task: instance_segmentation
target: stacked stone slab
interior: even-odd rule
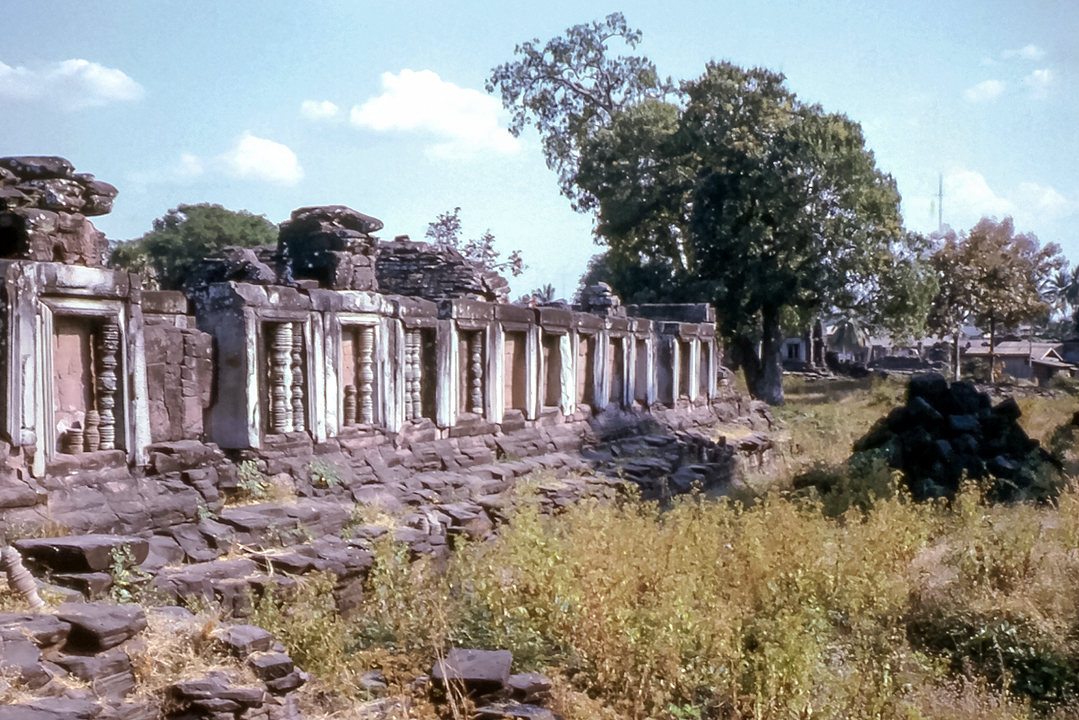
[[[1018,422],[1021,410],[1013,398],[1008,398],[994,407],[988,394],[979,391],[969,382],[948,383],[941,375],[928,374],[914,377],[909,386],[907,402],[877,422],[871,430],[854,444],[855,453],[879,453],[891,467],[901,470],[914,497],[920,499],[955,495],[963,476],[976,481],[991,477],[995,499],[1011,500],[1041,493],[1038,481],[1057,472],[1050,455],[1041,448],[1037,440],[1029,438]]]
[[[381,292],[429,299],[462,298],[482,299],[491,302],[507,302],[509,293],[508,282],[495,272],[488,270],[465,258],[453,248],[412,241],[404,237],[390,242],[380,242],[377,263],[378,286]]]
[[[188,299],[178,291],[158,291],[142,293],[149,413],[151,438],[154,443],[184,440],[198,440],[203,438],[203,414],[210,407],[213,376],[211,335],[195,329],[195,317],[188,315]]]
[[[99,267],[104,264],[108,249],[104,234],[96,230],[87,217],[103,215],[111,211],[118,190],[110,184],[96,180],[92,174],[75,173],[73,165],[64,158],[54,157],[0,157],[0,256],[40,261],[53,261]]]
[[[284,281],[309,279],[318,281],[319,287],[336,290],[378,291],[375,269],[375,257],[378,251],[377,241],[372,234],[382,228],[382,221],[343,206],[302,207],[292,213],[290,219],[281,225],[278,247],[279,268],[278,273]]]

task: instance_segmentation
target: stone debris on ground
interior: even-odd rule
[[[950,383],[938,374],[923,374],[911,379],[906,403],[879,420],[854,446],[855,454],[874,453],[903,474],[912,495],[918,500],[954,496],[964,477],[973,480],[991,479],[991,493],[995,499],[1009,501],[1027,497],[1037,499],[1048,489],[1040,484],[1058,472],[1054,459],[1036,440],[1029,437],[1018,422],[1021,412],[1018,402],[1009,397],[994,406],[989,395],[978,390],[972,383],[959,381]]]
[[[138,698],[135,668],[136,659],[156,651],[144,639],[148,619],[141,606],[85,603],[74,606],[60,606],[55,613],[0,613],[0,678],[17,681],[37,697],[0,707],[0,720],[68,720],[82,718],[141,720],[175,720],[198,717],[240,720],[298,720],[301,716],[295,691],[309,679],[295,666],[271,634],[262,629],[245,625],[219,627],[214,634],[222,649],[237,660],[235,669],[215,670],[171,683],[160,698]],[[198,634],[203,622],[181,607],[162,607],[151,610],[161,632]],[[242,665],[253,670],[250,676],[241,671]]]

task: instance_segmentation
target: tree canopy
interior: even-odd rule
[[[215,255],[228,246],[256,247],[263,245],[277,245],[278,227],[263,216],[243,211],[232,211],[216,204],[203,203],[194,205],[180,205],[153,222],[153,229],[138,239],[119,243],[111,252],[110,263],[113,267],[141,274],[147,287],[159,287],[163,289],[180,289],[187,273],[203,259]]]
[[[945,235],[943,243],[930,260],[938,275],[939,291],[934,299],[929,316],[929,325],[935,331],[957,337],[961,325],[968,320],[990,332],[990,360],[992,364],[996,328],[1014,328],[1022,323],[1031,322],[1049,314],[1053,277],[1064,269],[1065,261],[1058,245],[1051,242],[1042,247],[1033,233],[1016,233],[1012,218],[1006,217],[1000,221],[984,217],[969,232],[957,236],[953,231]]]
[[[515,277],[521,275],[526,268],[519,250],[514,250],[503,262],[499,252],[494,247],[494,237],[488,228],[478,239],[461,240],[460,206],[438,215],[437,219],[429,224],[424,236],[432,241],[435,245],[454,249],[466,258],[489,270],[497,272],[509,272]]]
[[[488,86],[501,89],[504,104],[513,112],[517,132],[531,119],[542,134],[549,165],[558,170],[561,187],[578,209],[595,211],[597,240],[608,247],[601,264],[608,283],[628,301],[711,301],[716,307],[721,330],[745,372],[751,394],[772,403],[782,403],[780,352],[785,320],[808,324],[814,316],[837,310],[858,318],[864,328],[904,337],[919,333],[936,288],[933,275],[922,259],[925,242],[903,229],[895,180],[878,169],[857,122],[802,102],[785,84],[784,75],[762,68],[746,69],[727,62],[709,63],[701,77],[681,83],[678,90],[659,80],[653,63],[639,56],[606,60],[609,41],[620,40],[633,49],[641,37],[616,13],[603,22],[576,26],[537,51],[538,40],[516,48],[523,59],[496,68]]]

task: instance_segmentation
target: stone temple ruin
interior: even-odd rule
[[[767,430],[768,412],[722,382],[714,309],[707,305],[622,305],[604,285],[588,289],[582,305],[510,305],[507,282],[450,250],[406,239],[378,240],[382,221],[341,206],[299,208],[282,227],[276,248],[230,248],[189,275],[184,292],[143,290],[138,276],[106,267],[108,243],[88,218],[109,212],[117,190],[55,157],[0,158],[0,477],[0,538],[26,534],[26,528],[63,528],[69,537],[15,543],[36,575],[90,597],[108,586],[107,548],[129,547],[159,593],[176,598],[203,597],[237,613],[268,575],[328,568],[339,578],[335,594],[343,612],[355,605],[370,558],[361,527],[348,542],[339,537],[352,503],[373,503],[404,516],[396,537],[417,553],[444,553],[447,536],[460,531],[483,537],[505,507],[504,495],[515,478],[541,468],[560,474],[586,467],[611,470],[606,493],[624,477],[655,498],[669,491],[668,476],[681,488],[730,480],[738,462],[765,462],[771,446],[765,435],[748,431],[735,444],[690,431],[721,419]],[[296,503],[224,507],[223,496],[241,484],[241,464],[266,479],[285,478],[300,498]],[[547,505],[565,504],[585,485],[569,478],[544,490]],[[292,547],[291,555],[225,558],[236,544],[249,549]]]

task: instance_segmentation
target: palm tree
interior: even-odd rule
[[[870,339],[868,333],[855,318],[843,316],[838,319],[833,332],[829,340],[831,347],[836,350],[851,353],[867,347]]]

